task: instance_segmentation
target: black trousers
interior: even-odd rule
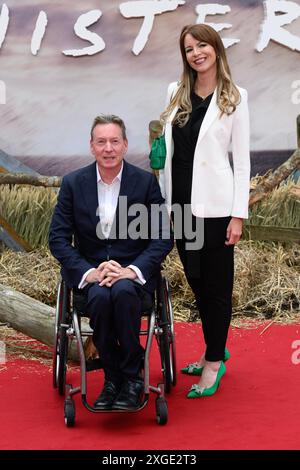
[[[210,218],[204,219],[204,246],[199,250],[186,250],[186,240],[182,239],[176,241],[178,250],[185,272],[187,280],[195,296],[197,306],[200,315],[206,346],[205,358],[209,361],[218,361],[223,359],[224,353],[232,312],[232,296],[234,272],[234,247],[225,245],[227,227],[231,219],[230,217],[223,217],[221,218]]]
[[[119,382],[127,378],[136,378],[141,368],[144,354],[144,349],[140,344],[139,337],[141,322],[142,304],[141,300],[143,292],[143,288],[133,281],[128,279],[122,279],[117,282],[110,288],[104,286],[102,287],[95,283],[88,286],[88,299],[87,310],[90,316],[90,325],[93,330],[93,341],[99,352],[104,368],[106,379]]]

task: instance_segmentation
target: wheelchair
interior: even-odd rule
[[[177,381],[174,322],[170,290],[167,279],[159,272],[156,288],[153,295],[149,294],[142,301],[142,315],[146,320],[146,328],[140,330],[140,336],[147,336],[146,341],[143,370],[144,388],[144,397],[139,407],[134,410],[100,410],[89,404],[87,400],[87,372],[102,368],[101,357],[96,359],[86,359],[83,340],[84,337],[92,336],[92,330],[83,331],[81,318],[87,315],[85,307],[87,299],[81,290],[68,288],[65,282],[61,280],[58,287],[55,322],[55,330],[53,360],[53,385],[61,396],[65,396],[64,405],[64,419],[67,427],[73,427],[75,423],[75,405],[73,395],[80,393],[83,405],[90,411],[96,413],[107,413],[134,412],[139,411],[146,406],[151,392],[156,393],[156,420],[159,425],[165,425],[168,420],[168,410],[165,395],[171,392]],[[67,382],[67,366],[71,345],[74,338],[76,342],[80,364],[80,386],[74,387]],[[150,371],[149,365],[151,347],[155,336],[160,356],[162,380],[157,386],[150,385],[149,379]]]

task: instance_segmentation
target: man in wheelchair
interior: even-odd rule
[[[173,246],[173,239],[169,220],[155,176],[128,163],[124,159],[128,146],[124,122],[118,117],[113,115],[100,115],[94,119],[91,131],[90,149],[96,161],[90,165],[66,175],[63,179],[50,227],[49,244],[53,256],[57,258],[62,267],[62,276],[69,287],[83,289],[87,296],[87,312],[90,317],[90,324],[93,329],[93,340],[98,350],[103,365],[105,376],[104,388],[93,405],[99,410],[124,409],[132,410],[139,407],[143,393],[143,381],[140,374],[143,364],[144,351],[139,339],[142,309],[142,297],[154,291],[160,265]]]

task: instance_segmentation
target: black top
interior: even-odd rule
[[[196,227],[196,217],[191,214],[191,192],[194,154],[200,129],[204,118],[212,98],[212,94],[203,99],[194,93],[191,96],[192,110],[188,121],[185,127],[173,126],[174,155],[172,161],[172,204],[189,205],[183,212],[182,229],[182,236],[176,239],[176,243],[179,255],[184,267],[186,275],[193,278],[198,278],[201,274],[201,264],[200,260],[202,250],[195,249],[191,250],[186,250],[186,224],[188,228],[192,221],[192,229],[195,234]],[[213,220],[204,219],[204,247],[208,247],[207,242],[214,239],[216,233],[221,233],[221,244],[224,244],[225,237],[224,230],[215,230],[216,226],[212,226],[212,230],[209,230]],[[227,227],[228,223],[223,226]],[[176,235],[176,228],[174,225]]]
[[[213,94],[209,95],[204,100],[193,92],[191,96],[192,110],[188,121],[184,127],[179,127],[178,125],[174,125],[172,134],[174,143],[174,154],[172,160],[172,203],[189,204],[191,201],[192,174],[194,154],[197,141],[201,126]]]

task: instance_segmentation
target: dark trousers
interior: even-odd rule
[[[106,380],[121,381],[127,378],[136,378],[141,368],[144,352],[143,348],[140,344],[139,337],[141,323],[142,303],[141,305],[142,287],[133,281],[128,279],[122,279],[114,284],[111,288],[99,286],[97,283],[88,286],[88,299],[87,310],[90,316],[90,325],[93,329],[93,341],[99,352],[104,368]]]
[[[202,249],[188,252],[185,248],[185,240],[177,240],[177,246],[180,257],[183,264],[187,280],[195,296],[196,302],[200,315],[206,347],[205,359],[209,361],[216,361],[223,360],[225,347],[232,313],[232,297],[234,270],[234,247],[225,245],[227,227],[231,217],[223,217],[225,218],[207,219],[204,220],[204,245]]]

